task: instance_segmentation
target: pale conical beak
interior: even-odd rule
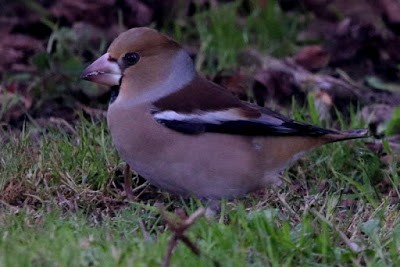
[[[93,82],[105,85],[112,86],[119,85],[122,75],[121,70],[116,61],[110,59],[109,53],[106,53],[103,55],[86,68],[82,73],[80,77],[83,79]]]

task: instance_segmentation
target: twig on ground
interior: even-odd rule
[[[168,244],[166,256],[165,255],[163,266],[166,267],[170,266],[170,262],[173,251],[177,245],[179,240],[183,242],[195,255],[200,256],[201,252],[197,245],[193,242],[185,235],[185,231],[191,227],[199,217],[203,216],[205,212],[205,208],[200,208],[198,209],[188,217],[183,209],[178,209],[174,212],[179,218],[173,218],[166,212],[164,208],[161,207],[160,210],[161,215],[165,221],[173,235],[171,239]]]
[[[321,214],[317,211],[313,209],[310,209],[310,212],[315,216],[321,221],[327,224],[329,227],[337,232],[342,240],[349,248],[351,250],[356,253],[358,253],[362,251],[363,249],[356,243],[351,240],[341,231],[334,225],[330,222]]]
[[[300,221],[301,220],[298,214],[292,209],[290,205],[286,202],[285,197],[278,193],[278,198],[284,207],[294,216],[297,221]]]
[[[150,235],[146,229],[145,225],[143,221],[144,220],[139,220],[139,225],[142,231],[143,235],[143,239],[146,241],[147,241],[151,240],[151,236]]]

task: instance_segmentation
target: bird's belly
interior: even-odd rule
[[[257,189],[265,185],[263,180],[265,172],[259,169],[250,150],[240,148],[242,140],[231,140],[231,144],[221,144],[220,141],[212,137],[210,138],[193,138],[193,136],[186,141],[181,139],[169,142],[163,142],[157,146],[157,151],[142,149],[140,145],[132,146],[116,146],[121,156],[136,172],[144,177],[151,183],[159,187],[184,196],[194,195],[200,197],[210,198],[233,197],[241,195]]]
[[[190,196],[194,196],[211,199],[230,198],[243,195],[249,192],[260,188],[259,177],[246,177],[221,169],[214,169],[212,173],[205,173],[203,169],[190,162],[180,162],[180,164],[171,163],[168,167],[151,165],[153,166],[144,165],[132,159],[129,163],[136,171],[144,177],[152,184],[158,187],[185,197]]]

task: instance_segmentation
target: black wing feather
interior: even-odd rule
[[[169,120],[157,119],[158,122],[173,130],[186,134],[199,134],[207,132],[228,134],[250,136],[280,136],[285,135],[308,136],[319,136],[331,133],[334,133],[334,131],[294,121],[285,121],[279,125],[269,124],[258,121],[245,120],[229,121],[221,121],[219,124],[203,122],[196,120],[186,120],[182,121],[178,120]]]

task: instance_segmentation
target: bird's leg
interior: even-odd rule
[[[206,208],[205,213],[205,217],[208,218],[213,218],[217,219],[221,212],[221,202],[220,200],[208,199],[201,199],[201,200],[204,204]]]
[[[130,167],[128,163],[126,163],[124,170],[124,189],[128,200],[133,200],[134,198],[133,192],[132,189],[132,180],[131,176]]]

